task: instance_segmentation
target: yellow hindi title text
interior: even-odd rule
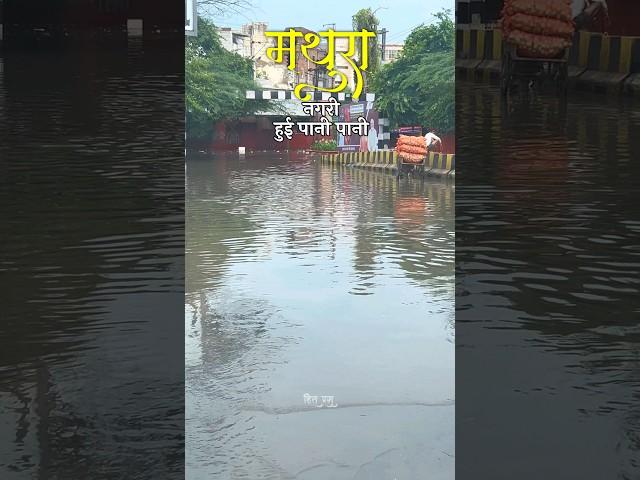
[[[312,97],[311,93],[303,90],[310,89],[334,93],[342,92],[347,88],[349,81],[347,74],[335,68],[336,46],[335,42],[337,38],[343,38],[348,40],[348,46],[346,51],[337,53],[354,69],[356,77],[355,86],[352,96],[358,100],[363,89],[363,78],[362,71],[366,71],[368,66],[368,38],[375,37],[375,33],[363,29],[358,32],[338,32],[331,29],[324,32],[309,32],[305,34],[294,29],[282,32],[265,32],[266,37],[275,37],[275,46],[267,49],[266,53],[267,57],[277,63],[288,61],[288,70],[295,70],[297,58],[297,49],[299,45],[301,55],[314,64],[325,66],[328,76],[332,78],[338,77],[338,84],[332,88],[324,88],[310,84],[300,83],[294,89],[295,96],[303,101],[309,101]],[[327,44],[323,44],[323,49],[326,45],[326,55],[323,59],[312,58],[309,51],[319,47],[324,38]],[[359,65],[355,62],[356,51],[358,45],[360,46]]]

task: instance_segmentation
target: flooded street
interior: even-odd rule
[[[477,479],[477,471],[486,472],[486,478],[640,479],[640,311],[638,297],[640,286],[640,211],[638,204],[640,141],[640,111],[632,99],[571,92],[565,113],[553,97],[515,98],[505,112],[496,86],[459,82],[457,99],[458,165],[456,208],[457,349],[456,422],[467,435],[457,435],[457,474],[461,478]],[[531,471],[531,458],[539,459],[537,471]]]
[[[129,49],[93,48],[77,51],[7,52],[0,60],[0,204],[2,208],[2,233],[0,237],[0,277],[2,296],[0,331],[0,479],[183,478],[183,354],[182,343],[172,340],[183,333],[184,181],[182,115],[184,91],[179,51],[130,42]]]
[[[186,341],[186,393],[187,479],[413,479],[417,478],[452,479],[454,469],[454,188],[447,183],[403,179],[399,184],[392,175],[316,164],[311,157],[259,153],[242,159],[233,156],[194,157],[187,160]],[[305,405],[304,395],[332,397],[336,408]]]

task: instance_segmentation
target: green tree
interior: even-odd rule
[[[455,46],[455,26],[449,10],[444,10],[433,15],[437,21],[428,25],[421,25],[415,28],[408,36],[403,49],[404,53],[409,56],[437,52],[454,52]]]
[[[402,53],[396,61],[383,66],[373,82],[372,89],[376,94],[376,106],[390,121],[392,126],[417,124],[447,133],[455,129],[455,102],[454,98],[455,86],[455,26],[449,10],[444,10],[435,15],[437,21],[428,25],[421,25],[414,29],[407,38]]]
[[[211,134],[213,124],[218,121],[235,119],[253,113],[258,109],[265,109],[267,102],[245,99],[245,91],[258,88],[254,80],[252,61],[229,51],[223,47],[215,26],[205,18],[198,17],[198,37],[189,37],[186,43],[185,54],[185,97],[187,139],[205,138]]]
[[[358,11],[352,18],[352,26],[354,31],[360,31],[363,29],[376,33],[376,36],[368,39],[368,65],[367,70],[363,72],[364,80],[364,92],[368,92],[368,88],[376,74],[380,70],[381,56],[377,34],[379,25],[379,21],[374,12],[369,7]],[[356,51],[361,52],[361,40],[356,38]],[[356,63],[359,67],[361,64],[359,58]]]

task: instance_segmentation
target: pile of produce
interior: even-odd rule
[[[414,136],[410,136],[400,135],[396,146],[396,150],[405,163],[414,163],[418,164],[423,162],[427,154],[427,148],[425,138],[421,136],[418,137]]]
[[[517,47],[519,55],[530,57],[551,58],[557,57],[562,54],[567,47],[571,46],[574,29],[572,14],[571,1],[565,0],[538,0],[534,3],[530,0],[505,0],[501,21],[501,27],[505,41]]]

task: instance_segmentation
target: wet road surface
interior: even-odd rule
[[[187,479],[380,479],[453,479],[454,449],[454,279],[453,186],[438,181],[396,180],[392,175],[316,164],[311,157],[259,153],[240,160],[236,155],[189,158],[187,164],[186,426],[187,444]],[[303,395],[332,396],[336,408],[306,406]]]
[[[640,393],[640,219],[637,195],[640,151],[640,111],[632,99],[572,93],[564,111],[554,97],[515,96],[509,104],[502,104],[496,86],[460,82],[457,88],[458,170],[456,198],[457,366],[457,476],[476,479],[478,472],[486,472],[487,478],[640,479]]]
[[[156,50],[131,41],[128,50],[88,49],[70,52],[6,53],[0,75],[0,204],[2,208],[2,233],[0,237],[0,276],[2,296],[0,331],[0,479],[143,478],[183,478],[183,344],[174,340],[183,335],[184,169],[182,64],[171,66],[170,59],[182,57],[174,51]]]

